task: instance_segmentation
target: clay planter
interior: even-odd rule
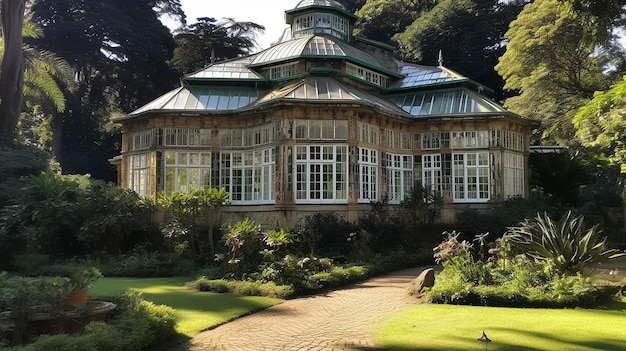
[[[88,289],[82,289],[78,290],[72,291],[67,294],[65,298],[62,302],[62,305],[75,306],[85,306],[87,302],[88,293]]]

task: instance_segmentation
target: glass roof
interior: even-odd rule
[[[360,102],[369,105],[374,105],[387,111],[396,114],[403,114],[403,112],[395,105],[389,101],[371,93],[362,90],[356,87],[346,84],[340,82],[328,77],[310,77],[306,79],[280,88],[272,91],[259,99],[256,103],[263,103],[278,99],[299,99],[315,101],[327,100]]]
[[[243,87],[209,87],[189,86],[176,89],[164,95],[130,114],[133,115],[152,110],[234,110],[244,107],[257,100],[259,93],[258,89]]]
[[[380,61],[368,53],[340,40],[336,40],[330,37],[316,36],[311,35],[297,38],[276,45],[257,54],[251,65],[258,65],[286,60],[301,56],[336,56],[355,59],[373,68],[382,69],[384,66]]]
[[[456,90],[443,91],[435,92],[431,91],[392,96],[390,100],[400,107],[406,112],[414,116],[442,115],[499,112],[507,112],[504,108],[482,96],[465,88],[460,88]]]
[[[404,65],[400,67],[400,73],[405,76],[405,78],[396,82],[388,88],[390,89],[399,88],[417,87],[418,86],[465,79],[463,76],[442,67],[425,66],[419,65],[404,64]]]
[[[264,79],[253,71],[246,67],[254,60],[255,55],[245,57],[217,63],[209,66],[202,70],[185,77],[188,78],[213,78],[236,79]]]

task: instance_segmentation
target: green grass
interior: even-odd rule
[[[626,299],[605,310],[569,309],[526,309],[424,304],[403,312],[386,321],[377,339],[383,350],[443,350],[450,351],[485,350],[484,344],[477,340],[484,330],[492,341],[488,346],[489,351],[559,350],[578,351],[624,350],[626,339]]]
[[[178,332],[191,336],[199,332],[219,325],[240,316],[248,314],[282,302],[282,300],[264,297],[250,296],[240,296],[229,294],[221,294],[191,290],[185,288],[184,283],[190,281],[190,278],[102,278],[92,285],[89,291],[89,298],[94,300],[108,296],[115,296],[129,289],[141,292],[145,300],[169,306],[175,309]]]

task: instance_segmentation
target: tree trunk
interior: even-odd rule
[[[0,22],[4,39],[4,58],[0,67],[0,143],[9,143],[12,139],[12,135],[17,124],[22,109],[24,74],[24,61],[23,52],[22,29],[24,20],[25,0],[0,0]]]

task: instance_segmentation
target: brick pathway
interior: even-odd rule
[[[400,271],[372,279],[335,291],[286,301],[262,311],[235,320],[213,329],[196,335],[189,344],[179,346],[175,351],[221,350],[253,351],[278,350],[298,351],[339,350],[375,350],[373,337],[384,320],[407,308],[419,303],[417,299],[409,296],[406,290],[408,283],[418,275],[424,267]]]

